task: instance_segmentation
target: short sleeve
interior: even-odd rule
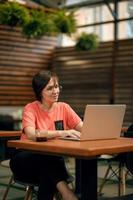
[[[23,109],[22,120],[22,127],[23,129],[29,126],[32,127],[36,128],[35,127],[35,113],[33,109],[34,108],[28,107],[30,106],[25,106],[24,111]]]
[[[66,103],[67,107],[66,105],[67,113],[67,125],[69,129],[74,129],[82,120],[81,119],[73,109],[67,104]]]

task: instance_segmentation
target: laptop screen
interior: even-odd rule
[[[110,105],[87,105],[85,110],[83,123],[82,134],[81,139],[88,140],[88,139],[92,140],[99,139],[103,139],[118,138],[120,135],[124,117],[126,106],[127,105],[112,105],[108,104]]]

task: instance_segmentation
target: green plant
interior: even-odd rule
[[[24,7],[20,5],[17,3],[6,3],[4,4],[0,4],[0,24],[3,24],[11,26],[20,26],[26,24],[29,19],[29,14],[28,10]]]
[[[31,13],[31,17],[28,23],[26,23],[23,27],[23,31],[25,35],[29,38],[39,38],[44,35],[49,35],[47,36],[54,35],[56,31],[56,29],[55,25],[52,20],[49,20],[48,14],[45,14],[44,11],[42,11],[32,10]]]
[[[53,17],[54,22],[58,30],[58,32],[63,33],[70,35],[72,33],[76,32],[76,20],[74,15],[74,11],[69,12],[69,13],[64,10],[59,10],[61,11],[56,12]]]
[[[83,32],[77,39],[76,41],[76,45],[75,45],[78,50],[93,50],[97,49],[97,48],[99,44],[99,40],[98,35],[97,35],[93,33],[88,34],[88,33]]]
[[[5,25],[13,26],[17,26],[21,27],[24,34],[29,38],[39,38],[43,36],[44,35],[50,36],[54,36],[58,34],[59,33],[64,33],[69,35],[74,32],[76,31],[76,21],[74,15],[74,10],[69,13],[63,10],[56,11],[52,13],[45,13],[44,10],[32,10],[30,11],[25,7],[17,3],[9,2],[11,3],[6,3],[0,4],[0,24]]]

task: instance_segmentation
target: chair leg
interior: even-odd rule
[[[26,194],[25,195],[24,200],[32,200],[32,196],[33,186],[27,186],[26,190]]]
[[[118,170],[117,171],[112,168],[111,164],[109,164],[109,165],[103,179],[103,181],[99,188],[98,194],[101,195],[102,190],[107,180],[108,174],[109,176],[109,172],[112,171],[113,175],[111,176],[115,176],[114,175],[118,178],[119,183],[118,181],[118,195],[121,196],[121,195],[125,195],[126,180],[126,176],[125,172],[124,165],[123,163],[119,162]]]
[[[100,195],[104,186],[108,175],[110,171],[110,165],[109,165],[105,174],[103,178],[102,184],[100,185],[98,193]]]
[[[119,183],[118,194],[119,196],[124,195],[125,195],[126,181],[126,173],[124,168],[125,168],[123,163],[119,163]]]
[[[2,200],[6,200],[9,190],[13,182],[13,175],[12,175],[7,186],[3,196]]]

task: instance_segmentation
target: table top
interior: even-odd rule
[[[21,136],[22,131],[0,131],[0,138],[3,137],[3,138],[6,137],[10,137]]]
[[[77,158],[87,158],[92,157],[99,156],[103,154],[113,154],[126,152],[133,151],[133,138],[125,138],[121,137],[117,139],[104,140],[88,141],[69,141],[57,139],[52,139],[45,142],[35,142],[28,140],[23,140],[25,141],[19,140],[12,140],[8,141],[8,146],[11,147],[15,147],[20,149],[34,151],[39,153],[50,154],[60,155],[76,157]]]

